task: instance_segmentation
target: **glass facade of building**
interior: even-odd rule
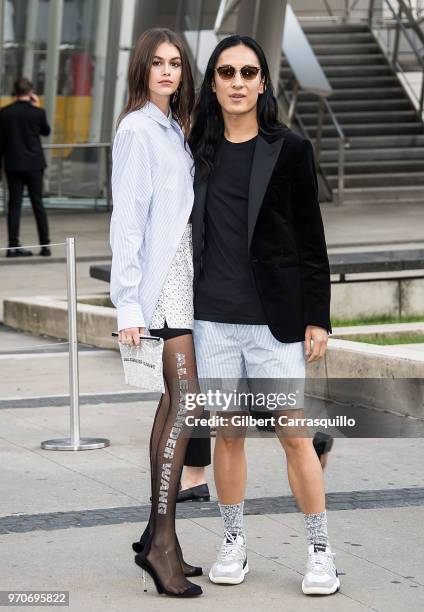
[[[54,90],[56,108],[53,137],[55,142],[84,142],[99,139],[102,123],[97,106],[93,114],[93,98],[98,102],[122,93],[122,86],[117,92],[104,90],[106,60],[110,58],[109,41],[113,40],[114,30],[119,29],[120,43],[115,53],[129,56],[129,51],[140,34],[149,27],[168,27],[181,33],[190,32],[195,63],[198,51],[194,34],[213,28],[220,0],[164,0],[156,2],[137,0],[2,0],[3,12],[2,68],[0,79],[0,102],[2,106],[10,101],[14,82],[17,76],[26,76],[32,81],[43,106],[47,95],[51,94],[47,89],[49,64],[48,53],[56,55],[50,65],[57,63],[57,75],[52,75],[56,82]],[[57,48],[50,49],[50,29],[60,29]],[[51,9],[62,4],[62,9],[56,12],[52,20]],[[111,19],[119,13],[119,23],[112,23]],[[124,100],[119,99],[116,103],[122,105]],[[122,75],[118,74],[116,86]]]
[[[201,32],[213,30],[220,0],[85,0],[0,0],[0,40],[1,44],[0,107],[12,102],[13,83],[18,76],[25,76],[31,80],[52,125],[52,135],[42,141],[44,145],[65,144],[75,145],[70,147],[46,149],[49,169],[46,173],[46,193],[51,195],[57,205],[73,197],[73,205],[84,204],[87,196],[101,205],[105,203],[106,167],[106,149],[75,147],[82,143],[110,143],[113,136],[115,122],[125,102],[127,68],[132,47],[141,33],[151,27],[168,27],[182,34],[189,48],[194,69],[201,54]]]

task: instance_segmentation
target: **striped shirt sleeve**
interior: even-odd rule
[[[112,190],[113,208],[110,227],[110,244],[112,251],[112,262],[110,286],[110,298],[117,309],[118,331],[132,327],[145,327],[145,321],[139,299],[139,289],[142,272],[139,252],[143,243],[147,218],[152,197],[152,184],[148,153],[144,144],[133,130],[119,129],[114,139],[112,151]]]

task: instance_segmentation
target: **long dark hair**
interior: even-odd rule
[[[253,38],[246,36],[232,35],[221,40],[214,50],[209,60],[193,113],[193,121],[188,143],[192,152],[196,169],[202,178],[206,178],[213,169],[213,161],[217,144],[224,133],[224,122],[221,108],[216,96],[212,89],[212,82],[217,61],[221,53],[226,49],[242,44],[253,50],[257,56],[261,67],[261,75],[264,81],[264,94],[259,94],[257,108],[257,117],[260,131],[266,134],[273,135],[287,127],[278,120],[278,108],[265,55],[261,47]]]
[[[149,99],[149,76],[156,50],[160,44],[167,42],[175,46],[179,51],[181,57],[182,69],[181,81],[175,101],[173,101],[174,96],[171,96],[170,103],[171,112],[180,125],[186,137],[189,133],[191,112],[194,104],[194,85],[192,73],[187,53],[181,40],[176,33],[169,29],[163,28],[152,28],[144,32],[137,41],[130,60],[128,71],[128,97],[127,104],[117,120],[117,126],[127,114],[144,106]]]

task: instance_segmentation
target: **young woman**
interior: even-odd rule
[[[195,201],[193,209],[194,287],[195,322],[193,331],[198,370],[202,379],[249,379],[250,386],[270,377],[285,384],[284,379],[296,379],[300,387],[305,375],[305,352],[309,362],[322,358],[326,350],[328,334],[331,330],[330,315],[330,273],[320,210],[312,144],[278,122],[277,104],[263,50],[252,38],[234,35],[221,40],[209,60],[194,113],[190,144],[196,164]],[[283,425],[287,412],[273,411],[277,434],[286,455],[290,486],[305,520],[309,558],[301,590],[306,594],[331,594],[339,589],[340,583],[329,544],[322,469],[308,432],[298,431],[289,436]],[[243,526],[243,508],[247,474],[243,431],[240,427],[238,434],[218,427],[214,455],[215,480],[224,527],[224,540],[219,554],[209,573],[210,581],[220,584],[240,584],[248,571],[245,533]],[[302,417],[300,409],[289,416]],[[295,407],[304,408],[301,401]]]
[[[118,121],[118,128],[114,139],[112,181],[113,209],[110,230],[110,244],[113,251],[110,294],[117,311],[119,342],[139,344],[139,334],[159,335],[165,340],[163,357],[165,389],[155,415],[150,441],[152,507],[149,523],[140,541],[132,545],[138,552],[134,561],[153,578],[158,592],[181,597],[192,597],[202,594],[201,588],[187,580],[186,576],[200,575],[202,570],[184,563],[175,531],[175,504],[189,433],[184,423],[185,406],[184,393],[198,393],[197,372],[192,338],[193,316],[193,271],[190,215],[193,203],[193,161],[186,140],[194,97],[193,79],[185,49],[176,34],[166,29],[152,29],[144,33],[137,43],[129,65],[128,82],[128,102]]]

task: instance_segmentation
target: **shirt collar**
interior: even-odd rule
[[[148,100],[141,110],[143,111],[150,117],[165,127],[169,128],[173,127],[171,122],[175,122],[174,121],[171,110],[169,111],[169,115],[165,116],[163,112],[159,108],[159,107],[152,102]]]

